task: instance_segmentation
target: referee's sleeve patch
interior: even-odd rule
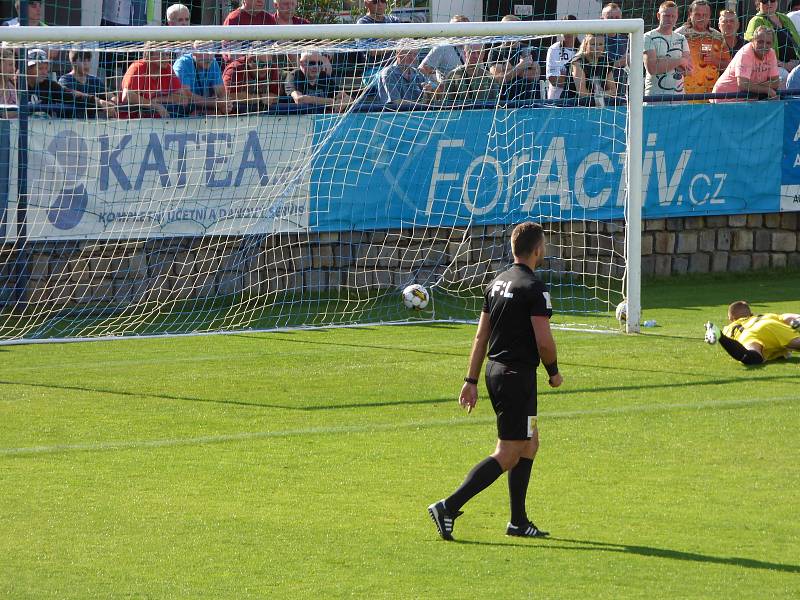
[[[542,294],[545,300],[546,306],[547,309],[551,309],[552,311],[552,306],[551,297],[549,292],[542,292]]]

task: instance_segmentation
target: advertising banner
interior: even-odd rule
[[[320,145],[311,180],[311,226],[322,230],[396,228],[422,223],[445,226],[508,223],[526,219],[538,220],[599,219],[623,218],[625,111],[621,108],[551,108],[412,113],[352,114],[343,121],[319,118],[315,122],[315,139]],[[780,147],[783,132],[782,102],[748,104],[657,106],[645,110],[643,166],[644,218],[778,211],[780,165],[771,149]],[[771,151],[748,152],[756,140],[759,148]],[[741,168],[739,158],[747,154],[747,169]]]
[[[33,240],[152,238],[182,236],[262,234],[281,231],[394,229],[421,225],[505,224],[521,220],[616,219],[623,218],[625,130],[624,107],[359,113],[344,115],[261,115],[199,119],[96,121],[30,119],[26,237]],[[763,102],[645,107],[643,162],[644,218],[655,218],[800,210],[800,102]],[[0,120],[0,239],[15,237],[17,135],[13,122]]]
[[[784,128],[782,160],[782,172],[780,196],[780,211],[800,211],[800,101],[784,102]]]
[[[311,120],[307,116],[273,117],[244,116],[233,118],[142,120],[125,121],[30,120],[27,233],[30,240],[147,238],[210,235],[236,235],[305,230],[308,223],[308,170],[302,163],[310,142]]]

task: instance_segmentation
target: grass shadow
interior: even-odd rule
[[[537,539],[532,543],[510,542],[488,542],[465,540],[456,540],[457,544],[494,546],[503,547],[520,547],[532,549],[539,551],[556,549],[561,550],[592,552],[608,552],[701,563],[708,563],[753,569],[766,570],[790,573],[800,573],[800,565],[765,561],[743,557],[734,557],[720,556],[633,544],[626,544],[566,538],[550,537],[545,539]],[[561,542],[555,544],[551,542]]]
[[[379,408],[392,406],[415,405],[431,405],[455,402],[454,398],[440,398],[412,399],[376,402],[339,404],[334,406],[324,405],[295,406],[283,404],[277,404],[236,400],[229,400],[137,392],[81,386],[74,386],[59,384],[48,384],[0,380],[0,385],[13,385],[43,389],[85,392],[144,399],[149,398],[163,400],[206,403],[215,404],[305,412],[312,411],[335,410],[358,408]]]
[[[256,334],[252,335],[232,334],[238,337],[255,338],[257,339],[268,336],[272,340],[302,344],[317,345],[336,347],[354,348],[364,350],[386,350],[394,352],[407,352],[421,354],[441,356],[451,356],[466,357],[467,355],[463,352],[456,353],[450,352],[428,350],[417,348],[405,348],[397,346],[387,346],[367,344],[338,342],[301,339],[294,339],[287,337],[283,337],[285,332],[280,333]]]

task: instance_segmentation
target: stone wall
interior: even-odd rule
[[[642,237],[642,272],[644,276],[654,275],[659,276],[679,275],[688,273],[731,272],[769,269],[800,268],[800,220],[796,212],[762,214],[655,219],[644,222]]]
[[[480,287],[510,260],[509,227],[483,226],[468,230],[439,228],[389,231],[304,234],[286,233],[266,236],[165,239],[145,241],[39,243],[28,245],[26,278],[18,279],[13,262],[21,256],[9,250],[0,250],[0,301],[20,296],[17,281],[25,282],[22,297],[30,304],[57,308],[98,302],[114,304],[163,303],[237,295],[255,298],[281,293],[337,291],[357,297],[383,289],[395,289],[415,280],[442,277],[446,288],[457,292]],[[800,268],[800,230],[796,213],[658,219],[644,221],[642,237],[642,270],[644,277],[793,267]],[[619,286],[608,281],[623,275],[624,228],[622,222],[600,223],[567,222],[547,224],[552,257],[546,266],[558,272],[591,274],[599,288]]]

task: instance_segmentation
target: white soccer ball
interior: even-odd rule
[[[416,284],[412,284],[403,289],[402,295],[402,299],[406,308],[414,310],[422,310],[427,307],[430,299],[430,296],[428,292],[422,285]]]
[[[626,300],[624,300],[618,304],[615,311],[615,316],[617,320],[621,323],[626,322],[627,318],[627,311],[628,309]]]

